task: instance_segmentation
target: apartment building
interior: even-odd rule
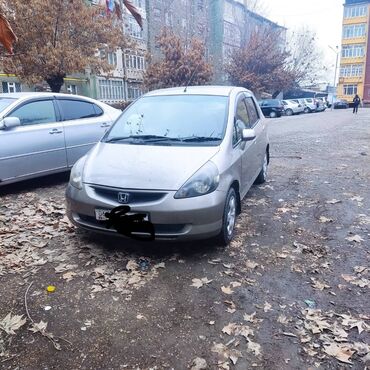
[[[351,102],[357,93],[363,100],[364,104],[370,104],[370,44],[369,40],[370,26],[369,18],[370,12],[370,0],[346,0],[344,6],[342,36],[342,43],[340,63],[339,80],[337,87],[337,98]]]
[[[252,32],[260,28],[270,28],[281,34],[282,46],[285,45],[286,32],[286,28],[282,27],[266,18],[248,10],[244,0],[209,0],[210,13],[210,41],[209,48],[211,57],[211,61],[214,67],[214,83],[221,84],[226,84],[228,83],[224,68],[225,63],[227,63],[235,49],[242,47],[247,41]]]
[[[108,63],[112,66],[112,71],[108,74],[89,75],[90,87],[90,96],[110,104],[118,104],[125,101],[131,101],[143,94],[142,82],[146,64],[145,57],[147,52],[148,34],[148,26],[145,0],[133,0],[131,1],[140,12],[143,22],[143,28],[142,30],[127,8],[123,8],[122,17],[122,33],[136,46],[132,49],[118,50],[114,52],[105,54],[101,54],[101,58],[107,58]],[[100,2],[92,0],[92,5]]]
[[[148,19],[148,49],[154,60],[160,58],[160,51],[156,46],[156,39],[160,34],[162,30],[166,29],[170,30],[180,37],[184,45],[188,45],[193,37],[202,40],[207,47],[209,39],[209,19],[208,14],[209,4],[209,0],[146,0],[146,4]]]

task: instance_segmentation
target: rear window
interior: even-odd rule
[[[59,99],[58,102],[60,107],[61,107],[63,119],[66,120],[74,120],[78,119],[89,118],[99,116],[102,114],[102,110],[98,107],[96,108],[95,104],[88,102],[79,100],[75,100]]]

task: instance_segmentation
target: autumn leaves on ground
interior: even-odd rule
[[[183,244],[150,243],[138,244],[125,240],[92,235],[76,230],[65,217],[64,194],[67,176],[58,176],[11,186],[1,190],[0,215],[0,368],[9,369],[245,369],[251,368],[276,369],[363,369],[370,364],[370,312],[369,287],[370,203],[369,199],[370,159],[370,111],[362,109],[355,119],[349,110],[270,120],[271,160],[269,181],[262,186],[252,188],[243,204],[235,239],[226,250],[209,241]]]

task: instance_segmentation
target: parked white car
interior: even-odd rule
[[[79,158],[86,154],[102,137],[121,112],[101,102],[85,97],[73,95],[50,93],[20,93],[0,94],[0,186],[31,178],[69,170]]]
[[[298,102],[298,103],[292,100],[282,100],[284,107],[285,114],[288,116],[290,116],[294,114],[299,114],[304,112],[304,105]]]

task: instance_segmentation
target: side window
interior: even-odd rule
[[[58,101],[62,111],[62,115],[65,120],[74,120],[78,119],[95,117],[101,115],[96,113],[94,108],[94,104],[88,102],[76,100],[60,99]]]
[[[244,101],[245,100],[243,96],[241,96],[238,100],[236,110],[234,127],[233,132],[233,145],[236,145],[242,138],[242,130],[249,127],[250,120],[249,119],[248,113]]]
[[[56,116],[54,108],[53,100],[46,100],[44,101],[36,101],[28,103],[15,110],[8,115],[11,117],[17,117],[20,119],[21,125],[27,125],[49,123],[56,122]]]
[[[93,104],[95,111],[96,116],[100,116],[104,114],[104,112],[98,105],[94,104]]]
[[[252,98],[251,97],[247,97],[245,100],[245,101],[247,108],[248,114],[250,118],[250,127],[252,127],[256,124],[259,119],[259,115],[254,102]]]
[[[238,100],[236,111],[236,120],[242,120],[245,125],[244,129],[245,127],[246,129],[249,125],[250,121],[245,103],[245,99],[244,97],[240,97]]]

